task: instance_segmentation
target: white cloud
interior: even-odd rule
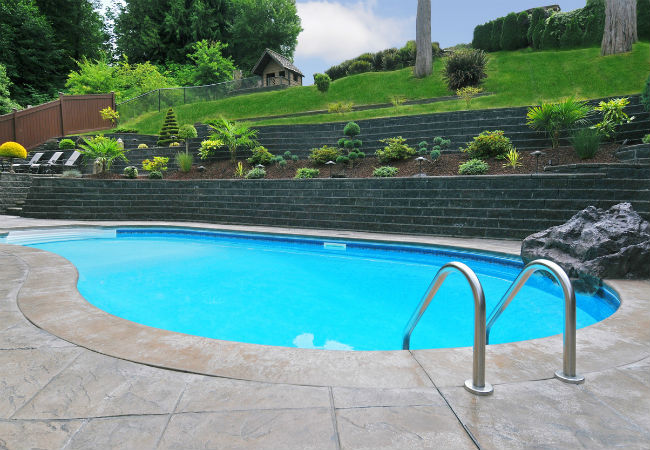
[[[379,16],[376,11],[376,0],[361,0],[357,3],[345,5],[335,1],[322,0],[318,1],[297,2],[297,10],[302,22],[303,32],[299,35],[297,48],[295,54],[295,58],[319,58],[331,64],[355,57],[365,52],[373,52],[392,47],[401,47],[414,32],[414,18],[400,19]]]

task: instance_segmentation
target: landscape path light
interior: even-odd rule
[[[427,176],[423,173],[422,168],[422,162],[427,160],[426,159],[426,158],[422,156],[419,157],[415,160],[418,161],[419,165],[419,171],[420,173],[416,176],[420,177],[424,177]]]
[[[538,150],[531,153],[530,152],[531,156],[535,156],[536,158],[536,172],[534,173],[539,173],[539,159],[540,157],[545,155],[545,153],[541,151]]]
[[[331,160],[325,163],[329,168],[329,177],[332,178],[332,166],[336,164],[334,161]]]

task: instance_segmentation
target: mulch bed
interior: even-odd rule
[[[413,158],[388,164],[382,164],[374,157],[368,157],[358,162],[354,167],[338,165],[332,166],[331,172],[333,176],[342,175],[348,178],[365,178],[372,177],[372,173],[375,168],[385,165],[390,165],[399,168],[398,177],[408,177],[423,173],[429,176],[451,176],[458,175],[458,168],[460,164],[470,159],[466,154],[443,154],[435,161],[425,160],[421,164]],[[608,144],[601,147],[593,159],[581,160],[572,147],[547,148],[542,151],[546,154],[539,158],[539,172],[543,171],[543,166],[589,163],[614,163],[618,161],[614,155],[619,146],[615,144]],[[189,173],[171,172],[165,173],[165,179],[181,180],[194,179],[234,179],[236,164],[229,161],[219,161],[206,163],[198,161]],[[266,167],[266,179],[293,179],[297,169],[304,167],[316,168],[320,169],[319,178],[330,178],[330,167],[315,164],[308,160],[300,160],[295,162],[289,161],[284,169],[276,165]],[[494,159],[486,159],[489,166],[488,175],[532,174],[536,172],[536,157],[532,156],[530,151],[520,151],[522,166],[517,168],[503,167],[505,161]],[[114,179],[123,178],[121,174],[116,174],[91,175],[90,178],[103,179]],[[253,167],[245,161],[242,161],[245,173]],[[198,170],[199,165],[205,166],[203,171]],[[141,169],[141,178],[147,177]]]

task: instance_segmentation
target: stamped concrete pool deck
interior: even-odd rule
[[[195,337],[146,327],[109,315],[86,302],[76,289],[77,272],[73,265],[59,256],[38,249],[0,244],[0,449],[380,449],[627,448],[650,449],[650,281],[607,280],[622,298],[622,306],[612,317],[577,332],[577,370],[587,378],[583,385],[567,385],[552,377],[562,363],[562,336],[487,347],[486,380],[495,386],[493,396],[476,397],[463,389],[464,380],[471,377],[471,348],[381,352],[340,352],[260,346]],[[426,243],[518,254],[520,242],[233,226],[182,223],[45,221],[0,215],[0,232],[24,228],[60,226],[163,225]]]

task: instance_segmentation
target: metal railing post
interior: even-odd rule
[[[472,379],[466,380],[464,386],[468,391],[477,395],[488,395],[493,392],[493,388],[490,384],[485,382],[485,357],[486,335],[486,309],[484,292],[476,274],[465,264],[458,262],[451,262],[443,266],[437,273],[413,314],[404,330],[403,341],[403,350],[410,350],[410,338],[414,329],[449,274],[454,271],[460,272],[471,286],[474,302],[474,330],[473,363]]]
[[[489,343],[489,338],[492,327],[531,276],[538,271],[548,273],[562,288],[565,306],[564,311],[563,354],[563,369],[555,372],[555,377],[564,382],[575,384],[579,384],[585,381],[584,376],[576,374],[576,301],[574,288],[566,272],[558,265],[552,261],[540,259],[533,261],[526,265],[496,306],[491,313],[487,323],[486,335],[487,343]]]

